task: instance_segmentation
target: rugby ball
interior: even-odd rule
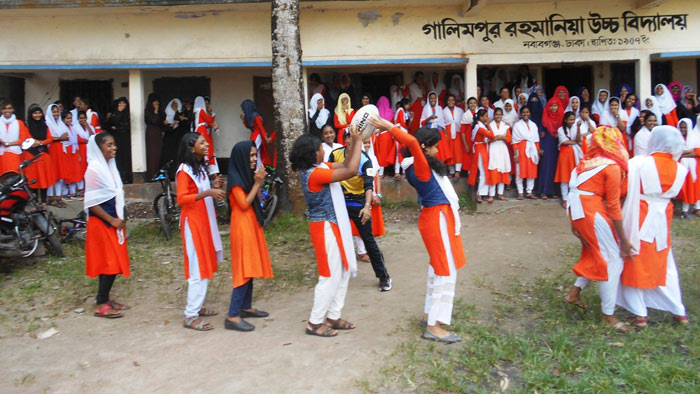
[[[351,123],[355,128],[361,132],[363,141],[367,139],[376,131],[375,127],[369,124],[369,120],[372,116],[379,117],[379,112],[377,107],[373,105],[369,104],[358,109],[355,113]]]

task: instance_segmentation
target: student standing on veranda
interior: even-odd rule
[[[273,273],[262,224],[264,220],[258,197],[258,193],[267,173],[264,167],[257,167],[258,155],[254,141],[241,141],[233,147],[229,158],[228,179],[227,186],[229,190],[228,197],[231,208],[230,226],[231,254],[233,289],[228,316],[225,322],[225,328],[240,331],[251,331],[256,328],[242,318],[264,318],[270,314],[252,307],[253,285],[254,278],[273,278]]]
[[[678,272],[672,250],[671,233],[671,226],[673,215],[673,204],[671,199],[676,197],[680,191],[689,170],[677,162],[684,150],[684,141],[679,131],[673,126],[658,126],[653,129],[648,146],[649,155],[635,157],[629,161],[627,195],[622,211],[625,230],[634,249],[633,258],[626,261],[621,277],[622,290],[617,303],[635,315],[632,323],[639,327],[647,327],[647,308],[652,308],[672,313],[676,322],[687,325],[688,321],[682,299]]]
[[[197,133],[187,133],[181,141],[178,156],[182,161],[176,174],[177,188],[177,201],[181,208],[180,223],[185,264],[185,278],[188,282],[187,303],[183,327],[206,332],[215,328],[209,323],[199,318],[218,315],[216,311],[203,307],[207,292],[208,282],[217,270],[219,262],[223,261],[223,248],[217,225],[214,200],[220,201],[225,198],[225,193],[221,188],[221,177],[217,175],[212,186],[207,171],[206,159],[210,148],[204,136]]]
[[[359,167],[361,152],[361,134],[351,126],[350,131],[353,144],[350,154],[343,163],[331,163],[323,162],[324,151],[318,138],[308,134],[303,135],[295,140],[289,159],[293,170],[300,171],[302,187],[307,207],[307,215],[309,222],[309,230],[317,261],[319,280],[315,288],[313,306],[306,330],[306,334],[324,337],[332,337],[338,334],[337,330],[349,330],[357,327],[341,317],[351,273],[356,276],[357,268],[349,220],[339,182],[354,177]]]
[[[620,198],[624,191],[625,174],[627,170],[628,153],[618,129],[607,127],[600,127],[593,132],[590,145],[585,156],[571,173],[567,208],[572,226],[572,232],[581,242],[581,257],[572,270],[579,276],[563,300],[582,309],[587,308],[580,298],[580,292],[592,281],[598,281],[600,294],[603,323],[619,332],[629,332],[634,330],[627,324],[619,321],[614,315],[616,300],[620,278],[624,263],[622,257],[631,257],[632,247],[623,228]]]
[[[682,217],[687,219],[691,204],[693,206],[695,216],[700,216],[700,179],[699,175],[700,171],[700,125],[696,124],[695,128],[693,128],[691,119],[684,118],[679,121],[678,128],[685,140],[684,151],[679,162],[689,170],[683,187],[678,196],[678,200],[682,202]]]
[[[538,127],[534,122],[530,120],[530,109],[527,105],[520,108],[520,120],[513,125],[512,134],[512,144],[514,152],[514,159],[516,167],[515,178],[518,195],[517,200],[524,200],[526,191],[528,199],[537,199],[533,192],[538,173],[537,168],[540,156],[543,153],[539,146],[539,131]],[[526,180],[525,189],[522,180]]]
[[[448,177],[445,165],[435,157],[440,135],[435,129],[422,128],[416,131],[415,136],[405,133],[391,123],[382,119],[372,118],[369,123],[382,130],[391,132],[398,141],[407,147],[412,157],[405,159],[402,164],[408,181],[418,192],[422,208],[418,224],[419,229],[430,258],[424,314],[426,329],[423,338],[448,343],[452,343],[462,340],[459,336],[444,329],[441,324],[449,325],[451,320],[457,273],[466,263],[460,232],[461,228],[459,213],[459,199]]]

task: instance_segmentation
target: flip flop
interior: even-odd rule
[[[109,305],[114,309],[118,311],[131,309],[132,308],[128,305],[122,304],[113,300],[111,300],[106,303]]]
[[[441,338],[433,334],[426,330],[424,332],[422,337],[425,339],[439,342],[447,344],[452,344],[461,341],[461,337],[454,333],[450,333],[446,336]]]
[[[93,316],[105,318],[110,318],[110,319],[123,317],[123,314],[122,314],[118,311],[108,304],[106,304],[100,308],[99,312],[94,312]],[[111,310],[112,311],[114,312],[111,313],[106,313]]]

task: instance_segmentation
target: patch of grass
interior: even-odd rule
[[[381,203],[383,209],[395,210],[400,209],[416,209],[420,208],[420,204],[418,204],[417,200],[411,199],[406,199],[395,201],[390,200],[392,199],[384,198]]]
[[[488,321],[478,321],[475,307],[458,300],[455,304],[452,329],[464,338],[463,343],[447,346],[418,339],[421,332],[416,323],[407,328],[415,338],[398,345],[394,362],[385,367],[379,381],[361,385],[364,391],[466,392],[487,393],[505,391],[528,393],[608,393],[631,392],[664,393],[696,393],[700,384],[700,342],[696,340],[700,333],[700,325],[694,321],[700,316],[693,313],[700,307],[700,270],[697,262],[700,255],[700,220],[675,221],[673,227],[673,245],[691,323],[686,327],[674,325],[671,314],[650,310],[650,328],[631,334],[618,334],[602,325],[597,289],[593,286],[582,293],[585,303],[592,306],[585,312],[561,302],[561,297],[573,282],[570,266],[578,258],[579,248],[573,243],[562,248],[560,268],[552,274],[529,283],[516,282],[512,288],[499,297]],[[629,316],[618,309],[618,318]]]
[[[470,213],[475,213],[477,210],[477,204],[475,199],[473,193],[467,190],[459,193],[459,204],[461,210]]]

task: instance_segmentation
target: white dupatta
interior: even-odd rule
[[[4,142],[14,142],[19,140],[20,136],[20,129],[19,122],[13,113],[9,119],[4,116],[0,116],[0,138]],[[21,155],[22,151],[21,147],[16,145],[14,146],[7,147],[0,145],[0,156],[6,152]]]
[[[89,137],[87,148],[87,158],[88,164],[84,179],[85,183],[84,206],[84,211],[88,214],[89,208],[99,205],[114,198],[115,200],[116,212],[118,219],[124,219],[124,213],[125,201],[122,181],[116,165],[116,160],[112,158],[107,161],[102,152],[95,139],[95,135]],[[125,237],[124,229],[117,229],[117,235],[119,244],[124,244],[126,238]]]
[[[464,111],[460,108],[455,106],[455,107],[451,109],[448,107],[442,110],[443,116],[443,122],[445,126],[450,126],[450,138],[455,139],[457,135],[457,131],[459,131],[461,127],[460,122],[464,113]]]
[[[224,259],[222,242],[216,220],[216,213],[214,205],[214,199],[210,196],[208,196],[203,199],[205,203],[212,239],[216,253],[218,262],[222,262]],[[183,163],[178,168],[177,172],[184,171],[194,182],[198,189],[198,194],[210,189],[212,188],[207,174],[203,172],[195,176],[190,166]]]
[[[502,140],[489,141],[488,146],[489,158],[488,170],[496,170],[500,173],[511,173],[511,164],[509,152],[506,141]],[[490,123],[490,127],[495,136],[501,136],[506,137],[509,128],[507,124],[502,121],[498,125],[495,120]]]
[[[531,120],[526,121],[522,119],[514,124],[512,131],[512,144],[516,144],[523,141],[526,141],[525,155],[529,159],[536,165],[539,163],[539,152],[536,145],[539,141],[539,137],[538,126]]]
[[[459,236],[461,232],[461,219],[459,215],[459,198],[451,182],[447,176],[442,176],[431,169],[432,175],[436,180],[443,193],[449,202],[451,210],[452,210],[455,222],[454,235]],[[414,157],[408,157],[401,162],[401,166],[405,171],[414,164]]]
[[[684,118],[679,121],[679,127],[681,123],[685,123],[687,128],[687,134],[685,140],[684,150],[694,150],[700,147],[700,126],[696,125],[693,129],[691,119]],[[698,158],[681,158],[680,161],[689,171],[693,182],[697,182],[697,164]]]
[[[351,227],[344,196],[340,182],[333,182],[328,184],[330,191],[338,227],[340,231],[342,242],[348,267],[353,277],[357,276],[358,271],[354,245]],[[324,162],[318,165],[319,168],[330,169]]]
[[[572,141],[576,142],[578,135],[578,131],[574,124],[571,128],[565,126],[561,126],[558,130],[559,143],[559,147],[561,150],[562,143],[568,141]],[[574,145],[568,145],[573,149],[576,165],[583,158],[583,154],[580,144]]]

